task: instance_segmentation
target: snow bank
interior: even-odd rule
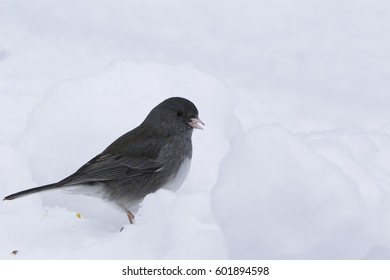
[[[212,199],[213,211],[225,236],[230,257],[237,259],[245,258],[264,259],[354,259],[364,258],[376,246],[389,245],[389,203],[388,186],[377,181],[382,175],[382,181],[388,179],[387,151],[390,147],[388,135],[371,135],[366,133],[346,130],[314,133],[303,136],[293,134],[279,125],[260,125],[255,128],[232,139],[232,150],[222,164],[218,182],[214,190]],[[371,168],[371,172],[365,168]]]
[[[279,124],[264,124],[254,115],[245,121],[255,126],[249,130],[244,130],[237,104],[242,101],[217,79],[196,69],[189,64],[167,65],[155,61],[139,62],[118,59],[97,73],[63,82],[48,93],[29,115],[28,122],[17,145],[0,144],[1,196],[26,188],[59,180],[73,172],[118,137],[139,124],[153,107],[166,98],[173,96],[183,96],[193,101],[199,109],[200,117],[206,124],[205,130],[193,132],[194,155],[189,177],[177,193],[161,190],[146,197],[136,217],[136,224],[128,225],[126,216],[114,206],[96,198],[54,191],[1,203],[0,258],[41,259],[269,259],[369,259],[390,258],[390,129],[388,125],[372,131],[344,128],[295,134]],[[15,250],[19,252],[15,255],[10,253]]]

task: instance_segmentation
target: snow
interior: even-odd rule
[[[304,1],[167,1],[163,3],[146,1],[60,1],[54,5],[48,0],[25,1],[2,0],[0,11],[0,196],[62,179],[101,151],[116,138],[138,125],[155,105],[170,96],[184,96],[195,103],[206,127],[193,133],[193,159],[188,177],[177,192],[162,190],[147,196],[137,214],[135,225],[128,224],[126,215],[114,206],[96,198],[53,191],[10,201],[0,201],[0,259],[390,259],[390,144],[389,49],[390,5],[385,1]]]
[[[374,218],[381,214],[379,205],[375,214],[370,215],[356,182],[343,172],[343,166],[336,165],[315,151],[300,139],[279,125],[261,125],[233,139],[231,151],[222,164],[219,179],[214,191],[212,203],[214,212],[225,236],[231,257],[235,259],[247,258],[256,259],[308,259],[348,259],[363,255],[379,240],[377,232],[382,231],[388,221],[376,221]],[[233,198],[235,207],[230,207]],[[375,202],[380,202],[381,198],[377,197]]]

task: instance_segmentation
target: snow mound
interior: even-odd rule
[[[232,139],[232,150],[222,163],[218,182],[213,192],[212,201],[213,211],[225,237],[231,258],[276,259],[355,259],[364,258],[375,246],[390,245],[389,234],[390,200],[385,185],[376,180],[375,173],[383,177],[383,168],[387,169],[386,152],[390,147],[388,135],[371,135],[366,133],[347,130],[312,133],[305,135],[295,135],[279,125],[260,125],[255,128]],[[378,153],[379,147],[385,153]],[[371,168],[371,172],[365,168]]]

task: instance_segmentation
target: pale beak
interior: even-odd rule
[[[188,122],[191,127],[197,129],[202,129],[203,131],[203,127],[202,127],[198,124],[202,124],[204,126],[205,124],[198,118],[192,118],[191,117],[190,122]]]

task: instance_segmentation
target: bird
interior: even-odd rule
[[[132,130],[121,136],[113,142],[102,152],[83,165],[74,173],[57,182],[20,191],[7,196],[2,200],[11,200],[39,192],[58,189],[69,190],[73,193],[96,196],[114,203],[124,210],[130,223],[133,224],[135,217],[132,209],[137,209],[145,196],[162,188],[176,191],[183,183],[189,171],[192,157],[192,137],[193,129],[203,129],[204,123],[200,120],[196,106],[190,101],[182,97],[172,97],[163,101],[153,108],[141,124]]]

